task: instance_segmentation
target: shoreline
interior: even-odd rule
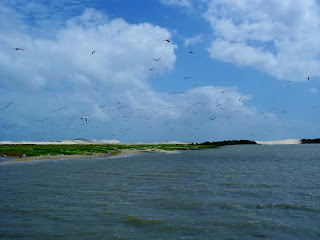
[[[215,142],[191,143],[184,144],[174,141],[163,143],[159,143],[125,144],[127,143],[115,144],[117,140],[103,140],[104,144],[98,144],[97,141],[91,140],[90,141],[76,140],[78,143],[67,141],[51,142],[33,142],[19,141],[21,142],[0,141],[0,155],[2,157],[0,164],[8,163],[27,162],[35,161],[58,160],[85,158],[100,158],[119,157],[127,155],[131,155],[145,153],[159,152],[168,153],[175,153],[180,150],[197,150],[213,148],[230,145],[254,144],[263,145],[276,145],[297,144],[301,144],[303,140],[293,139],[285,139],[287,140],[267,141],[234,140]],[[105,144],[107,142],[114,142],[111,144]]]
[[[7,160],[0,162],[0,164],[16,163],[41,161],[56,160],[60,160],[84,158],[106,158],[117,157],[134,155],[144,153],[151,153],[158,152],[170,154],[176,153],[178,152],[177,150],[171,151],[167,150],[155,149],[146,149],[142,150],[132,149],[124,149],[120,152],[114,153],[98,153],[90,155],[50,155],[31,157],[32,156],[20,157],[10,157],[11,160]]]

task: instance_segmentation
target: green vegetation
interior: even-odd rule
[[[307,143],[311,144],[315,144],[315,143],[319,144],[320,142],[320,138],[315,138],[317,139],[301,139],[301,143],[304,144],[309,144]]]
[[[197,144],[197,145],[202,146],[212,146],[210,145],[219,146],[233,145],[250,144],[258,144],[254,141],[248,140],[226,140],[228,141],[211,142],[206,142]]]
[[[232,140],[234,141],[211,142],[184,144],[130,144],[132,145],[122,144],[117,145],[111,144],[98,144],[100,145],[92,144],[87,144],[59,145],[55,144],[49,145],[15,144],[17,145],[0,145],[0,156],[16,157],[20,157],[25,156],[30,157],[43,156],[84,155],[93,155],[98,154],[115,155],[120,153],[124,150],[135,150],[143,152],[148,151],[167,150],[165,151],[184,150],[194,150],[208,148],[214,148],[220,146],[240,144],[252,144],[256,142],[245,140]]]

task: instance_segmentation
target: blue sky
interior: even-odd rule
[[[2,0],[0,4],[0,141],[11,140],[30,140],[39,141],[81,138],[103,140],[115,139],[124,142],[142,142],[177,141],[194,142],[236,139],[266,140],[310,138],[319,138],[320,128],[318,122],[320,115],[319,93],[320,59],[320,6],[318,1],[290,0],[286,1],[186,0],[97,0],[87,1],[67,0],[63,1],[51,0]],[[25,51],[13,49],[21,48]]]

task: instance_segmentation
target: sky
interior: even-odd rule
[[[320,1],[309,0],[159,0],[1,0],[0,7],[0,141],[55,141],[80,138],[100,140],[117,140],[128,143],[139,142],[159,142],[168,141],[197,142],[242,139],[261,141],[287,139],[320,138],[320,113]]]

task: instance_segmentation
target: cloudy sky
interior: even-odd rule
[[[103,140],[115,139],[124,142],[142,142],[177,141],[194,142],[236,139],[265,140],[312,138],[320,137],[320,101],[319,97],[320,83],[320,2],[309,0],[159,0],[14,0],[1,0],[0,8],[0,140],[58,140],[80,138]]]

